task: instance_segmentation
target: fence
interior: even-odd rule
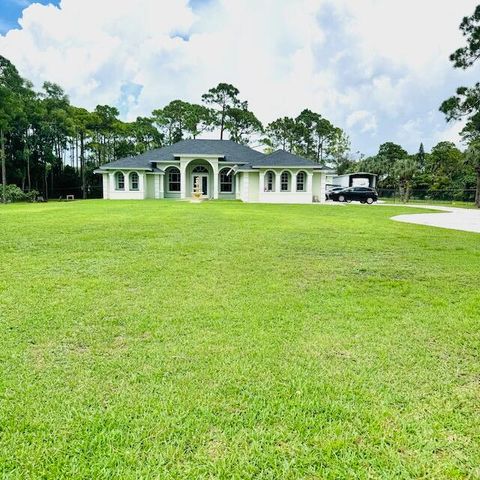
[[[408,203],[442,204],[470,204],[474,206],[476,190],[474,189],[448,189],[431,191],[433,190],[417,190],[419,189],[410,191]],[[382,200],[391,203],[405,203],[399,190],[397,189],[382,189],[377,189],[379,197]]]

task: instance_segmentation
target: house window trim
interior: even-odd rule
[[[225,167],[220,170],[218,176],[219,174],[219,193],[224,194],[234,194],[234,187],[235,189],[234,180],[234,176],[231,168],[229,167]],[[230,178],[230,182],[228,182],[222,181],[222,176],[224,172],[229,172],[230,170],[230,174],[228,175],[225,173],[225,176]],[[223,189],[223,185],[230,185],[230,190],[225,190]]]
[[[166,192],[168,193],[177,194],[181,193],[181,173],[180,169],[176,166],[171,166],[166,169],[167,181],[167,187]],[[173,182],[170,177],[170,175],[174,172],[178,174],[178,182],[177,181]],[[176,184],[178,183],[178,190],[172,190],[171,187],[172,184]]]
[[[125,191],[125,175],[123,172],[119,171],[116,171],[114,175],[114,180],[115,190],[118,191]],[[119,187],[120,183],[120,181],[119,179],[121,175],[122,179],[123,187]]]
[[[195,165],[192,170],[192,174],[209,174],[209,172],[208,168],[204,165]]]
[[[269,170],[265,172],[264,177],[264,192],[267,193],[274,193],[276,189],[276,174],[273,170]],[[270,173],[272,176],[271,181],[268,180]],[[271,189],[267,188],[270,183],[271,185]]]
[[[129,190],[132,191],[139,191],[140,189],[140,175],[135,171],[129,173]],[[137,184],[136,188],[132,185],[134,185],[134,182],[132,178],[135,174],[136,176],[136,184]]]
[[[292,182],[292,175],[290,171],[286,170],[285,170],[281,172],[280,177],[280,192],[283,193],[287,193],[291,192]],[[287,187],[285,190],[283,187],[285,183],[283,179],[283,175],[287,175],[287,179],[286,183]]]
[[[302,170],[298,172],[297,173],[295,177],[295,182],[296,192],[305,193],[307,190],[307,179],[308,177],[306,172]],[[303,186],[302,189],[300,189],[298,188],[299,182],[299,175],[302,174],[303,176],[303,181],[301,182]]]

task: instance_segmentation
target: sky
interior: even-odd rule
[[[352,151],[374,155],[382,142],[394,141],[414,154],[422,141],[427,150],[443,139],[459,143],[460,124],[447,124],[438,109],[442,101],[452,95],[459,85],[473,85],[479,78],[479,65],[467,71],[454,70],[447,56],[465,43],[458,28],[462,17],[473,13],[477,0],[276,0],[60,0],[52,1],[0,0],[0,54],[10,59],[24,76],[39,89],[44,81],[53,81],[64,87],[74,105],[92,109],[98,104],[117,105],[124,121],[147,115],[177,98],[199,103],[201,95],[220,82],[233,83],[240,91],[240,95],[264,124],[286,115],[296,117],[305,107],[318,112],[346,131],[351,139]]]

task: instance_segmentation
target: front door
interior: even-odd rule
[[[194,174],[192,180],[193,189],[195,189],[196,181],[197,183],[197,178],[200,178],[200,183],[202,190],[202,195],[207,196],[208,196],[208,174]]]

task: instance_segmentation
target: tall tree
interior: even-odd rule
[[[348,141],[345,142],[346,138],[342,130],[334,126],[330,121],[319,114],[308,109],[304,109],[295,120],[296,124],[296,130],[297,142],[295,150],[302,155],[319,163],[323,163],[328,154],[339,154],[341,150],[344,155],[343,147],[348,148]]]
[[[464,37],[466,37],[466,45],[458,49],[452,54],[450,55],[450,59],[453,63],[455,68],[466,69],[474,64],[480,57],[480,5],[478,5],[472,15],[464,17],[459,27]]]
[[[419,147],[419,150],[417,154],[417,160],[420,170],[422,170],[425,168],[426,156],[424,148],[423,142],[422,142]]]
[[[418,166],[414,158],[403,158],[395,163],[394,170],[394,174],[398,183],[400,195],[402,202],[407,203],[410,199],[413,182],[415,175],[418,171]]]
[[[185,127],[187,120],[187,115],[189,111],[190,104],[181,100],[174,100],[167,105],[162,109],[157,109],[152,112],[155,123],[164,134],[167,144],[173,144],[183,139]]]
[[[188,136],[195,139],[199,135],[206,131],[210,131],[213,129],[215,122],[215,115],[213,110],[205,106],[197,104],[188,104],[186,109],[184,127]]]
[[[236,108],[240,107],[241,103],[238,97],[239,91],[235,86],[225,83],[219,83],[216,87],[212,88],[206,93],[202,95],[202,101],[213,108],[215,113],[215,125],[220,128],[220,139],[223,139],[224,133],[226,126],[227,115],[230,108]]]
[[[263,144],[274,150],[280,148],[289,152],[293,152],[294,146],[296,142],[296,124],[294,119],[289,117],[282,117],[268,124],[265,130],[266,137],[261,140]]]
[[[228,108],[225,123],[225,129],[230,133],[230,139],[236,142],[246,144],[249,142],[249,137],[253,134],[263,132],[263,127],[261,123],[254,114],[254,113],[249,110],[247,102],[242,102],[241,107],[232,107]]]
[[[2,189],[2,201],[6,203],[6,188],[7,182],[5,141],[6,133],[12,129],[17,119],[23,114],[22,95],[24,92],[24,81],[13,64],[3,56],[0,56],[0,154]]]
[[[461,133],[464,139],[475,144],[480,140],[480,83],[476,83],[474,87],[469,88],[463,87],[458,88],[455,95],[444,101],[440,107],[440,111],[445,114],[447,122],[454,120],[466,119],[466,124]],[[460,29],[463,35],[466,39],[466,45],[456,50],[450,57],[455,68],[465,69],[473,65],[480,57],[480,4],[470,17],[464,17],[460,25]],[[476,206],[480,209],[480,157],[474,167],[477,175]],[[474,158],[479,158],[473,155]]]

